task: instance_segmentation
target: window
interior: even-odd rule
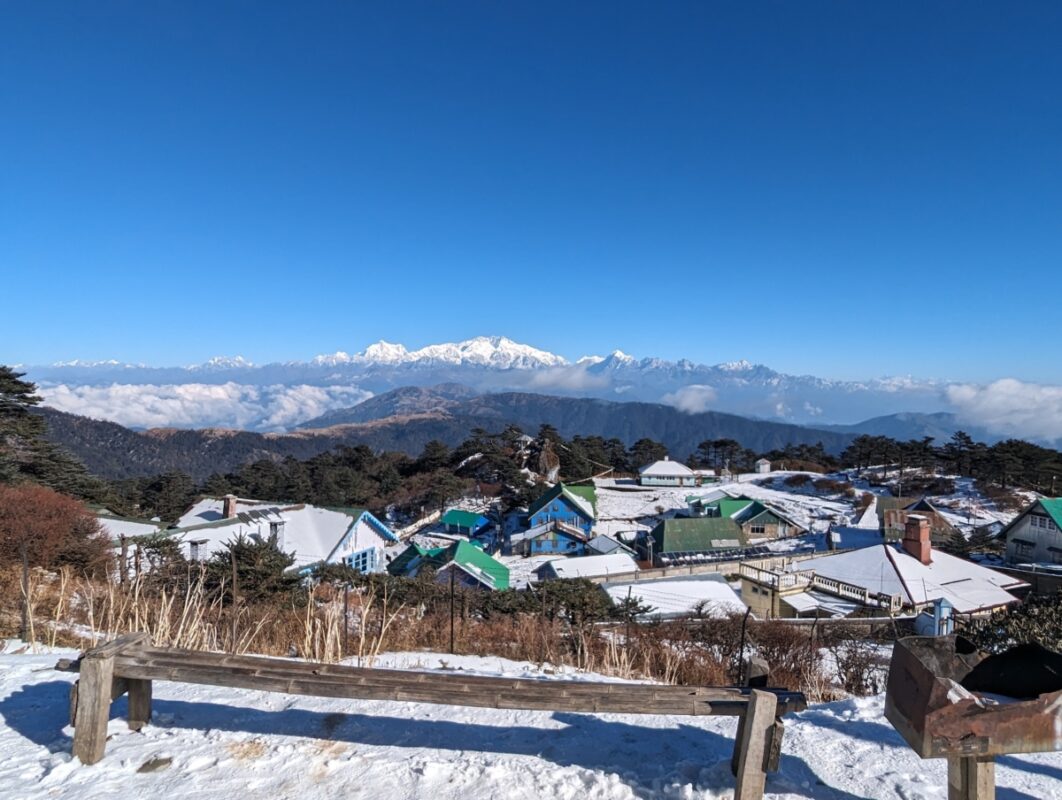
[[[1032,555],[1034,549],[1034,545],[1033,543],[1020,540],[1015,540],[1015,547],[1014,552],[1017,557],[1026,557]]]
[[[753,534],[765,534],[766,528],[764,524],[754,524],[750,526],[750,532]]]
[[[1053,521],[1049,518],[1037,515],[1030,515],[1030,523],[1031,527],[1049,531],[1053,531],[1057,530],[1057,527]]]
[[[1052,563],[1057,564],[1062,564],[1062,549],[1054,548],[1049,548],[1051,555],[1051,559]]]
[[[375,548],[370,548],[354,553],[346,558],[346,563],[353,569],[365,574],[375,571],[377,566],[377,552]]]

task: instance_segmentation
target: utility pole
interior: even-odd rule
[[[28,545],[24,539],[20,545],[22,566],[21,579],[22,604],[20,626],[20,637],[23,642],[28,642],[30,638],[30,591]]]
[[[451,561],[450,570],[450,654],[455,654],[455,568]]]
[[[630,649],[631,634],[632,612],[631,601],[632,603],[632,586],[628,586],[627,607],[626,609],[627,615],[626,638],[625,643],[628,653]]]

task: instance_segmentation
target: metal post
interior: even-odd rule
[[[450,653],[455,654],[455,577],[453,564],[451,562],[450,571]]]

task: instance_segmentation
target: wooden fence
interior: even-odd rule
[[[75,728],[73,751],[85,765],[95,763],[104,757],[110,702],[128,692],[129,726],[138,731],[151,717],[152,681],[162,680],[323,697],[411,702],[493,708],[595,713],[734,716],[740,718],[732,766],[736,776],[736,800],[762,798],[767,772],[778,768],[782,738],[781,716],[807,707],[802,692],[744,687],[705,687],[504,678],[379,669],[302,662],[259,656],[237,655],[150,647],[147,633],[122,636],[86,652],[78,661],[60,661],[56,669],[81,673],[71,692],[71,721]]]

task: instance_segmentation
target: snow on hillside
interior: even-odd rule
[[[38,655],[0,654],[0,797],[88,800],[122,795],[187,800],[210,797],[271,798],[430,798],[437,800],[564,798],[630,799],[639,798],[729,798],[734,792],[729,762],[736,721],[729,718],[504,711],[381,701],[349,701],[155,682],[154,722],[139,733],[130,732],[124,721],[125,699],[116,702],[104,761],[87,768],[71,758],[66,696],[73,676],[51,670],[59,653]],[[781,771],[768,777],[767,797],[773,800],[942,800],[946,795],[945,761],[920,761],[883,717],[881,696],[819,705],[787,719]],[[1000,758],[997,769],[998,797],[1016,800],[1062,796],[1062,754],[1051,753]],[[521,677],[609,680],[593,674],[558,674],[531,664],[495,659],[408,652],[383,658],[381,666]]]
[[[735,481],[696,487],[641,487],[633,484],[604,479],[596,481],[598,497],[598,532],[610,534],[651,527],[657,519],[671,517],[687,508],[686,498],[690,496],[702,496],[720,491],[736,497],[742,495],[769,503],[806,528],[823,528],[828,520],[842,525],[852,519],[855,510],[851,504],[807,494],[801,494],[771,489],[754,482],[753,479],[763,479],[762,475],[740,475]],[[791,473],[774,473],[774,477]]]

